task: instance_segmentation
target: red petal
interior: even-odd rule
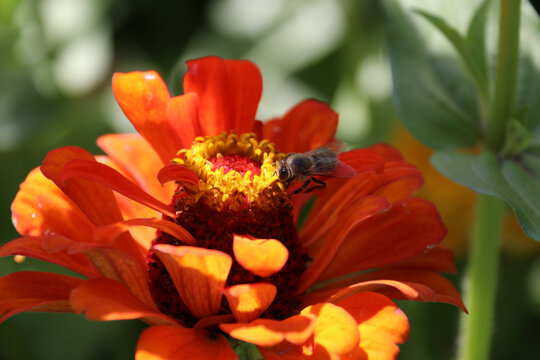
[[[296,293],[302,293],[314,284],[322,273],[328,268],[337,262],[333,259],[340,253],[342,248],[345,247],[347,237],[352,229],[364,222],[369,218],[382,211],[388,209],[389,205],[384,198],[367,196],[354,203],[342,213],[337,221],[333,223],[333,227],[309,268],[303,273],[299,281]],[[358,256],[358,254],[349,254],[352,256]]]
[[[55,234],[62,235],[77,241],[87,241],[94,227],[76,205],[50,180],[44,177],[39,169],[35,169],[30,172],[25,180],[20,186],[20,190],[17,194],[11,206],[12,214],[12,219],[16,229],[22,235],[32,235],[36,236],[44,234]]]
[[[135,360],[178,360],[189,359],[212,360],[234,360],[238,359],[225,337],[219,334],[215,333],[211,335],[205,331],[197,332],[192,329],[179,327],[163,326],[155,326],[147,329],[142,333],[137,344]]]
[[[379,173],[384,169],[385,163],[384,159],[380,155],[374,151],[370,149],[356,149],[340,154],[339,157],[340,160],[345,163],[352,167],[359,173],[367,171],[375,171]]]
[[[200,318],[217,314],[220,309],[223,289],[232,264],[232,260],[230,256],[220,251],[188,246],[156,245],[153,249],[166,268],[181,298],[194,316]]]
[[[395,359],[399,353],[399,349],[398,344],[402,344],[408,339],[409,333],[409,324],[406,315],[388,298],[380,294],[369,292],[363,292],[349,297],[336,304],[346,309],[348,313],[354,317],[358,324],[358,330],[361,335],[357,349],[349,355],[351,358],[360,359]]]
[[[243,268],[256,275],[264,278],[272,275],[280,271],[287,262],[289,253],[288,250],[280,241],[272,239],[258,239],[248,236],[234,235],[233,246],[233,251],[236,259]]]
[[[173,325],[177,323],[174,320],[156,310],[149,307],[138,299],[123,285],[113,280],[104,278],[88,279],[72,291],[70,297],[70,302],[74,310],[79,313],[84,312],[88,319],[96,321],[126,320],[131,319],[143,319],[149,323],[154,324],[166,324]]]
[[[202,131],[199,121],[198,99],[196,94],[192,93],[187,94],[170,98],[167,103],[167,114],[171,126],[175,129],[175,133],[180,137],[181,145],[177,150],[184,148],[190,148],[195,137],[202,135]]]
[[[248,342],[259,346],[270,347],[279,344],[284,341],[296,345],[305,343],[312,335],[316,326],[316,316],[309,314],[303,315],[296,315],[281,321],[266,319],[258,319],[248,324],[240,323],[226,324],[224,323],[220,324],[220,328],[234,338]]]
[[[403,157],[399,151],[390,145],[383,143],[379,143],[371,146],[370,149],[376,152],[382,156],[386,161],[403,161]]]
[[[276,144],[276,149],[284,153],[297,152],[305,152],[329,143],[333,141],[338,122],[338,114],[335,112],[326,104],[315,100],[309,99],[298,104],[294,107],[281,119],[275,119],[264,124],[263,132],[264,138]]]
[[[163,166],[161,161],[150,145],[138,134],[110,134],[98,138],[97,143],[102,150],[126,173],[128,173],[144,191],[152,195],[162,202],[168,202],[174,192],[174,185],[164,186],[157,181],[156,176],[158,170]]]
[[[151,219],[133,219],[122,222],[107,225],[96,228],[93,234],[95,238],[100,239],[99,243],[105,243],[114,242],[116,238],[133,227],[142,226],[154,228],[165,232],[186,244],[195,245],[198,243],[189,232],[179,225],[171,221],[167,220],[150,218]]]
[[[70,292],[84,280],[76,278],[70,276],[43,272],[34,272],[24,271],[10,274],[0,278],[0,294],[2,294],[0,300],[0,323],[12,316],[18,313],[26,311],[72,312],[68,302]]]
[[[319,280],[327,279],[367,269],[391,265],[417,256],[441,242],[446,234],[446,230],[435,207],[430,203],[420,199],[410,198],[394,204],[385,212],[359,223],[348,236],[331,263],[325,270]]]
[[[217,57],[206,57],[200,59],[187,61],[188,70],[184,77],[184,93],[196,93],[199,101],[199,115],[201,128],[204,135],[216,135],[224,131],[234,130],[239,134],[252,131],[258,104],[262,91],[262,80],[259,70],[253,63],[243,60],[223,60]]]
[[[107,166],[94,161],[82,160],[74,160],[66,164],[62,173],[62,181],[66,181],[72,179],[83,179],[102,184],[132,199],[153,209],[171,217],[175,217],[175,210],[171,207],[161,202],[145,192],[135,184],[130,181],[115,170]]]
[[[50,241],[54,238],[59,238],[64,241],[73,242],[61,236],[49,235],[32,237],[24,237],[13,240],[0,247],[0,256],[17,255],[22,255],[56,264],[76,272],[84,276],[89,277],[97,276],[100,274],[86,256],[78,254],[69,254],[65,251],[56,251],[44,248],[43,241]]]
[[[175,132],[175,128],[171,125],[167,116],[167,103],[170,97],[168,90],[160,75],[153,71],[146,72],[115,73],[112,80],[112,90],[117,101],[125,114],[140,134],[144,137],[157,153],[164,164],[168,163],[182,146],[182,142],[179,135]]]
[[[276,286],[268,283],[253,283],[251,284],[236,285],[225,289],[224,294],[226,297],[229,305],[237,321],[246,323],[257,319],[268,307],[273,301],[277,292]]]
[[[329,303],[323,303],[308,307],[302,310],[301,314],[312,314],[317,316],[317,323],[314,336],[315,348],[320,347],[324,348],[327,353],[341,355],[351,352],[358,345],[360,336],[355,319],[343,308]]]
[[[454,261],[454,255],[452,251],[441,246],[438,246],[414,258],[391,266],[391,268],[407,269],[412,270],[426,270],[438,272],[445,272],[453,274],[457,272]]]
[[[198,188],[199,182],[198,176],[190,169],[184,166],[174,164],[170,164],[165,166],[166,167],[161,168],[157,176],[161,184],[164,184],[171,181],[177,181],[181,183],[187,183],[197,188]]]

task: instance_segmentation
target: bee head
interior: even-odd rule
[[[276,169],[278,177],[278,178],[280,181],[284,181],[288,180],[289,176],[289,173],[285,164],[284,159],[282,159],[277,163],[277,167]]]

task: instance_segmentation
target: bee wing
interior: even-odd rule
[[[330,150],[337,155],[338,155],[346,150],[346,144],[338,140],[336,140],[329,143],[304,153],[303,154],[307,156],[311,156],[311,155],[325,151],[328,149]]]
[[[327,175],[328,176],[344,178],[354,177],[357,173],[357,172],[353,167],[343,162],[338,160],[338,162],[331,174]]]

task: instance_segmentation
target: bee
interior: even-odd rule
[[[356,170],[347,164],[339,160],[338,155],[344,150],[344,144],[340,142],[334,142],[304,153],[290,153],[276,163],[276,172],[279,180],[287,187],[294,181],[304,182],[302,186],[295,190],[292,194],[297,194],[303,191],[308,192],[327,186],[325,182],[315,177],[317,176],[346,178],[356,175]],[[317,184],[308,189],[312,181]]]

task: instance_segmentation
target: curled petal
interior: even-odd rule
[[[336,304],[342,307],[355,319],[358,324],[358,330],[361,335],[359,344],[355,350],[350,354],[351,358],[368,359],[395,359],[399,352],[398,344],[402,344],[408,339],[409,333],[409,324],[406,315],[389,299],[383,295],[371,292],[362,292],[349,297]]]
[[[268,277],[280,271],[287,262],[289,253],[287,249],[282,243],[277,240],[271,239],[257,239],[246,236],[235,235],[233,243],[233,251],[236,259],[243,268],[260,277]]]
[[[130,181],[117,171],[107,166],[94,161],[82,160],[73,160],[66,165],[62,173],[62,182],[75,178],[88,180],[102,184],[134,200],[166,215],[173,217],[175,216],[175,212],[173,208],[161,202],[145,192],[135,184]]]
[[[315,347],[323,347],[328,353],[342,355],[351,352],[358,345],[360,336],[355,319],[343,308],[329,303],[323,303],[308,307],[302,310],[301,314],[312,314],[317,316],[317,321],[314,336]]]
[[[177,323],[170,318],[156,310],[149,307],[138,299],[123,285],[113,280],[104,278],[88,279],[72,291],[70,297],[70,302],[74,310],[79,313],[84,312],[88,319],[98,321],[124,320],[131,319],[143,319],[149,323],[154,324],[166,324],[173,325]]]
[[[210,334],[204,331],[195,331],[194,329],[178,327],[166,326],[154,326],[147,329],[142,333],[137,343],[135,360],[176,360],[189,359],[212,360],[236,360],[237,356],[232,350],[228,342],[225,337],[219,334]]]
[[[247,323],[256,319],[264,312],[273,301],[277,292],[276,288],[273,284],[265,283],[254,283],[252,284],[235,285],[225,289],[224,294],[226,297],[229,305],[237,321]]]
[[[169,164],[162,168],[159,172],[157,176],[161,184],[164,184],[171,181],[177,181],[181,183],[187,183],[193,186],[198,188],[199,180],[197,176],[193,171],[188,168],[184,166],[173,164]]]
[[[159,74],[154,71],[146,72],[115,73],[112,80],[112,87],[115,98],[125,114],[137,130],[146,140],[158,154],[164,164],[168,163],[175,155],[177,151],[181,148],[182,142],[174,127],[171,125],[167,116],[167,102],[170,97],[169,91]]]
[[[217,314],[220,308],[223,289],[232,264],[232,260],[230,256],[220,251],[188,246],[174,246],[161,244],[154,246],[153,249],[161,261],[165,266],[181,298],[194,316],[200,318]]]
[[[189,245],[195,245],[198,243],[189,232],[179,225],[171,221],[167,220],[150,218],[151,219],[133,219],[113,224],[98,227],[94,230],[93,235],[99,242],[104,243],[112,242],[121,234],[129,230],[133,227],[140,226],[144,226],[154,228],[162,231]]]
[[[10,274],[0,278],[0,323],[12,316],[18,313],[26,311],[72,312],[68,302],[70,292],[84,280],[65,275],[42,272],[37,272],[23,271]]]
[[[282,321],[266,319],[258,319],[248,324],[242,323],[224,324],[220,324],[220,328],[231,336],[237,339],[252,343],[259,346],[270,347],[280,344],[284,341],[296,345],[304,344],[313,334],[316,325],[317,317],[311,314],[302,314],[293,316]]]

